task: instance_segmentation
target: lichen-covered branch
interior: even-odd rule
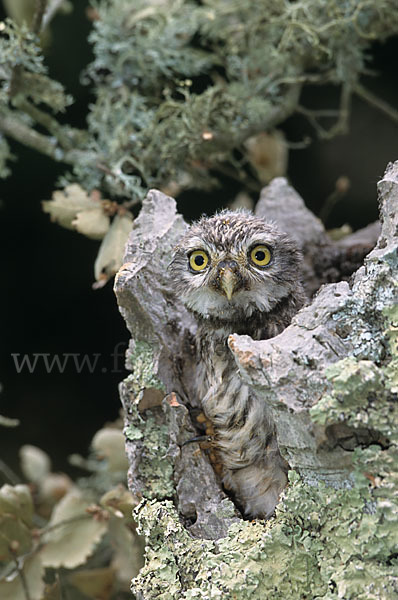
[[[229,343],[242,377],[271,408],[277,427],[279,447],[290,464],[289,483],[272,519],[268,521],[245,522],[221,487],[204,452],[183,443],[195,433],[195,412],[201,401],[195,395],[194,357],[191,341],[195,326],[171,289],[166,270],[173,246],[185,230],[185,224],[176,213],[173,200],[158,192],[150,192],[128,242],[125,264],[116,279],[115,288],[121,310],[133,337],[126,362],[133,372],[120,387],[125,413],[130,487],[141,501],[135,513],[147,542],[145,565],[132,585],[138,600],[211,598],[293,599],[311,598],[388,599],[398,594],[398,574],[394,559],[398,539],[392,525],[397,508],[397,436],[394,425],[398,387],[397,319],[398,163],[390,165],[379,185],[381,231],[376,245],[350,280],[324,284],[281,334],[271,339],[256,342],[247,336],[231,335]],[[358,246],[363,255],[375,239],[375,226],[353,235],[346,245],[330,240],[319,223],[284,179],[276,179],[263,193],[255,211],[279,222],[296,240],[305,255],[307,288],[311,293],[324,282],[318,261],[334,252],[341,257]]]
[[[207,189],[218,184],[225,173],[237,178],[244,188],[260,191],[261,184],[251,163],[246,139],[271,131],[296,112],[305,113],[320,137],[327,139],[348,129],[352,94],[358,94],[396,122],[394,109],[364,89],[361,79],[373,40],[383,41],[398,32],[398,18],[394,0],[304,0],[292,3],[281,0],[243,0],[239,2],[180,0],[149,1],[101,0],[95,3],[95,18],[90,38],[95,58],[84,72],[84,81],[92,85],[96,100],[89,107],[86,131],[78,132],[68,125],[57,125],[58,117],[49,114],[51,110],[60,110],[69,102],[60,85],[48,78],[37,36],[40,26],[45,28],[61,1],[39,1],[33,29],[6,21],[0,32],[0,132],[73,167],[66,177],[89,191],[100,188],[105,196],[117,196],[140,204],[150,187],[180,191],[191,188]],[[340,107],[322,113],[315,107],[309,109],[300,102],[301,90],[314,83],[337,85],[340,89]],[[6,144],[0,145],[0,160],[3,164],[9,156]],[[50,134],[45,137],[37,128],[44,125]],[[323,116],[329,117],[327,129]],[[331,113],[336,120],[330,124]],[[70,139],[75,151],[70,151]]]

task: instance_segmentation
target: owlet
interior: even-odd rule
[[[232,491],[235,500],[247,517],[269,518],[287,481],[287,464],[280,454],[277,444],[275,426],[266,404],[239,376],[234,358],[227,344],[228,336],[233,333],[246,334],[257,340],[269,338],[277,335],[290,323],[293,316],[305,302],[305,295],[300,280],[301,254],[291,239],[274,225],[254,216],[250,212],[225,210],[209,218],[204,217],[190,227],[175,249],[170,271],[175,290],[186,306],[195,315],[198,325],[196,339],[198,353],[197,390],[205,416],[212,423],[215,433],[213,442],[222,466],[222,479],[226,489]]]

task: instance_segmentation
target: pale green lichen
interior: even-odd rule
[[[322,485],[315,487],[304,484],[296,473],[290,472],[290,484],[277,510],[276,518],[266,523],[242,521],[231,526],[227,537],[217,541],[192,539],[182,525],[172,503],[155,501],[142,503],[136,510],[141,532],[151,545],[147,548],[145,565],[133,583],[133,589],[147,599],[154,598],[161,600],[183,599],[272,600],[327,598],[343,598],[347,600],[389,600],[398,594],[398,573],[397,562],[394,558],[398,540],[398,534],[392,526],[393,510],[392,489],[382,483],[378,489],[370,489],[370,482],[361,472],[363,466],[358,463],[355,486],[350,489],[332,490]],[[380,458],[380,449],[368,450],[366,460],[371,462]]]
[[[353,357],[348,357],[327,368],[326,377],[332,385],[332,392],[324,396],[310,411],[312,419],[318,424],[326,426],[343,422],[352,428],[365,428],[375,430],[392,440],[394,436],[398,442],[398,438],[394,430],[394,415],[398,418],[398,410],[395,402],[388,398],[388,391],[386,387],[386,378],[383,370],[370,361],[358,360]]]
[[[138,471],[140,476],[144,480],[146,485],[143,491],[144,496],[151,499],[156,498],[160,499],[172,497],[175,493],[173,481],[173,469],[171,460],[167,454],[169,443],[169,439],[168,430],[166,425],[158,425],[153,417],[150,415],[151,411],[147,411],[145,422],[142,429],[143,435],[143,445],[144,451],[140,462]]]
[[[131,369],[132,373],[127,378],[134,391],[137,395],[145,389],[148,388],[155,388],[162,391],[165,389],[163,384],[155,374],[154,369],[154,361],[153,350],[150,344],[144,341],[136,341],[134,349],[129,355],[127,361],[127,366]]]
[[[124,432],[128,440],[139,443],[141,450],[141,456],[138,467],[137,476],[144,482],[144,487],[140,490],[143,496],[150,499],[155,498],[161,499],[173,496],[174,492],[172,462],[168,455],[169,438],[167,426],[161,423],[155,411],[160,409],[140,411],[140,403],[146,390],[154,389],[164,392],[164,385],[154,373],[154,357],[152,347],[146,342],[140,341],[135,344],[134,350],[128,358],[132,371],[123,384],[127,387],[126,400],[128,396],[128,414],[129,424],[125,427]]]
[[[396,304],[384,310],[384,314],[388,322],[388,326],[385,332],[386,339],[388,340],[390,353],[391,357],[387,365],[384,369],[386,377],[386,386],[391,393],[398,394],[398,302]]]

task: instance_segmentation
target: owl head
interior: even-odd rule
[[[256,217],[247,210],[232,211],[224,210],[211,217],[203,217],[190,227],[175,249],[172,261],[169,267],[175,290],[186,306],[197,315],[206,319],[212,318],[228,321],[251,317],[256,312],[269,312],[284,298],[295,292],[299,279],[301,256],[293,241],[273,224]]]

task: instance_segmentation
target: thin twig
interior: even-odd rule
[[[15,558],[16,569],[17,569],[19,577],[20,577],[22,586],[24,591],[24,593],[26,600],[31,600],[31,597],[23,569],[23,568],[20,567],[19,562],[17,558]]]
[[[11,484],[16,485],[20,483],[21,482],[19,478],[14,472],[4,461],[0,459],[0,472],[2,472],[4,476]]]
[[[47,527],[43,528],[41,531],[41,535],[44,535],[52,531],[65,525],[68,525],[74,523],[78,521],[83,520],[93,519],[93,516],[89,514],[84,514],[73,517],[72,517],[68,519],[65,519]]]
[[[346,133],[348,129],[348,123],[350,115],[350,109],[352,89],[350,85],[347,84],[342,86],[341,93],[339,110],[337,112],[338,118],[334,125],[328,129],[323,127],[318,120],[320,118],[331,117],[334,111],[324,111],[308,109],[302,106],[298,106],[296,110],[297,113],[302,114],[308,119],[321,139],[330,139],[337,135]]]
[[[376,108],[391,119],[396,123],[398,123],[398,111],[396,110],[386,102],[371,92],[360,84],[356,84],[353,91],[372,106]]]

